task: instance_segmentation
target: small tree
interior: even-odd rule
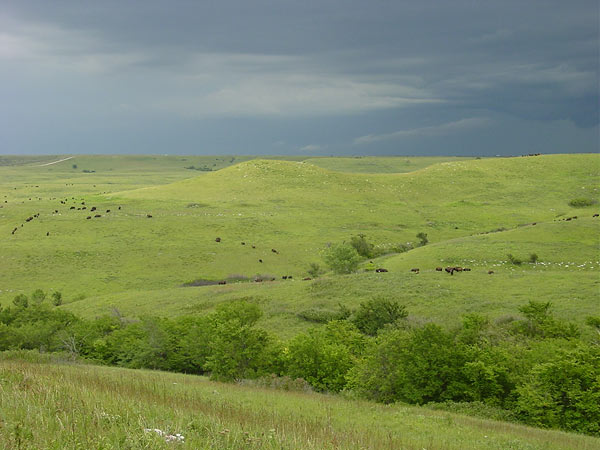
[[[77,164],[73,164],[72,167],[73,169],[77,169],[78,168]]]
[[[370,244],[366,239],[366,235],[360,234],[356,236],[352,236],[350,243],[355,249],[360,256],[367,258],[373,257],[373,244]]]
[[[400,305],[397,301],[388,299],[383,297],[378,297],[365,302],[361,303],[352,320],[355,326],[362,332],[368,335],[374,336],[381,329],[388,324],[394,324],[399,320],[407,317],[408,313],[403,305]]]
[[[307,272],[310,276],[315,278],[318,277],[321,272],[321,268],[319,264],[315,263],[310,263],[309,268],[307,271]]]
[[[18,307],[27,308],[29,303],[28,298],[25,294],[18,294],[18,295],[14,297],[13,302],[14,305]]]
[[[52,293],[52,302],[54,306],[60,306],[62,303],[62,293],[58,291],[56,291]]]
[[[531,253],[529,257],[529,262],[536,264],[539,258],[537,254],[535,253]]]
[[[33,302],[38,304],[43,302],[44,301],[46,297],[46,293],[42,290],[41,289],[37,289],[31,294],[31,299]]]
[[[355,248],[348,244],[345,243],[333,245],[324,251],[323,258],[330,268],[337,274],[345,274],[354,272],[356,270],[361,259]]]
[[[510,263],[516,265],[521,265],[523,261],[519,258],[509,253],[508,255],[507,253],[507,257]]]
[[[423,232],[419,232],[416,236],[420,241],[420,245],[423,246],[424,246],[429,242],[427,236],[427,234]]]

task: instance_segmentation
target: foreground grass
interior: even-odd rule
[[[201,377],[157,372],[46,362],[27,362],[20,357],[0,359],[0,447],[18,449],[130,449],[147,448],[234,449],[245,448],[268,449],[592,449],[600,447],[600,440],[575,434],[537,429],[508,423],[485,420],[422,408],[399,405],[388,406],[311,393],[286,392],[215,383]],[[172,434],[181,433],[186,442],[168,443],[155,433],[143,430],[156,428]]]

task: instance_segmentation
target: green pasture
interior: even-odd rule
[[[470,159],[465,157],[417,157],[413,156],[397,157],[379,157],[357,156],[355,157],[327,157],[309,158],[304,161],[315,165],[325,169],[342,172],[371,173],[401,173],[412,172],[434,164],[445,162],[452,162]]]
[[[300,391],[287,392],[271,389],[214,383],[203,377],[147,371],[39,361],[39,357],[18,352],[15,359],[6,354],[0,359],[0,393],[2,398],[0,444],[3,448],[36,449],[84,448],[89,449],[160,448],[271,449],[487,449],[596,449],[600,444],[598,439],[564,432],[550,431],[399,404],[389,406]],[[184,440],[169,443],[154,430],[170,435],[180,434]]]
[[[309,325],[296,315],[307,308],[335,309],[339,302],[353,307],[374,295],[390,295],[401,300],[416,318],[442,319],[452,324],[465,312],[477,311],[496,317],[512,313],[527,300],[551,300],[560,315],[582,321],[598,306],[598,220],[591,217],[600,207],[573,208],[567,203],[574,198],[598,199],[600,157],[591,154],[472,160],[399,157],[394,165],[385,158],[251,159],[247,157],[77,156],[59,163],[41,166],[66,156],[0,166],[0,268],[0,303],[7,305],[17,293],[29,293],[37,288],[62,291],[67,308],[90,317],[116,309],[127,315],[151,314],[170,315],[202,313],[221,301],[245,297],[256,299],[265,310],[265,325],[283,335],[290,335]],[[361,232],[375,245],[388,249],[398,243],[417,242],[416,233],[427,232],[430,244],[405,253],[381,257],[375,263],[390,270],[387,274],[361,273],[345,276],[327,275],[320,280],[301,281],[310,262],[322,263],[321,252],[330,243],[342,242]],[[197,279],[221,280],[232,275],[275,277],[276,282],[183,288],[182,283]],[[434,271],[437,265],[470,265],[473,271],[452,276]],[[508,252],[526,259],[531,252],[539,255],[539,264],[510,265],[505,262]],[[407,158],[417,171],[406,173],[368,173],[405,171]],[[293,275],[293,281],[281,281],[282,275]],[[567,222],[560,219],[576,215],[580,218]],[[414,266],[422,269],[418,275],[409,272]],[[209,167],[211,172],[184,168]],[[39,212],[39,216],[26,223],[25,219]]]

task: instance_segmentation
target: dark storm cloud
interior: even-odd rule
[[[97,152],[106,144],[120,151],[166,152],[158,145],[176,138],[177,144],[168,150],[242,153],[297,152],[338,153],[349,152],[392,153],[394,148],[443,153],[500,151],[496,137],[512,132],[510,145],[548,145],[548,138],[535,140],[534,131],[551,137],[549,151],[596,151],[599,116],[598,5],[596,1],[413,1],[189,1],[111,1],[94,2],[23,0],[6,2],[0,9],[0,93],[6,101],[1,114],[6,127],[0,151],[40,151],[40,135],[47,144],[81,148],[95,139]],[[37,127],[38,140],[18,130]],[[575,144],[570,149],[557,146],[567,137]],[[454,147],[438,148],[442,142],[454,142]],[[486,139],[496,140],[486,151]]]

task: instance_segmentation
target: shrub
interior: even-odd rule
[[[18,295],[14,297],[13,302],[14,305],[18,307],[27,308],[29,303],[28,297],[24,294],[18,294]]]
[[[43,290],[39,289],[37,289],[32,293],[31,298],[31,300],[35,303],[41,303],[45,300],[46,296],[46,294]]]
[[[358,309],[354,314],[352,321],[357,328],[365,334],[375,336],[380,329],[389,324],[395,324],[398,320],[406,318],[408,314],[404,306],[393,300],[382,297],[378,297],[365,302],[361,303]]]
[[[62,303],[62,293],[58,291],[56,291],[52,293],[52,302],[54,306],[60,306]]]
[[[429,241],[428,242],[427,234],[423,232],[421,232],[416,235],[416,236],[420,241],[419,245],[421,246],[425,246]]]
[[[360,256],[367,258],[373,257],[373,244],[368,243],[364,234],[360,234],[356,236],[352,236],[350,243],[355,249]]]
[[[517,257],[509,253],[507,256],[509,262],[514,265],[521,265],[523,261]]]
[[[574,198],[576,199],[572,199],[568,202],[569,206],[576,208],[579,208],[592,206],[596,204],[598,200],[587,198]]]
[[[323,254],[324,260],[333,271],[338,274],[346,274],[355,272],[361,259],[355,248],[348,244],[342,243],[344,244],[335,244],[325,250]]]
[[[537,262],[539,258],[537,254],[535,253],[531,253],[529,257],[529,262],[536,264]]]
[[[351,311],[345,306],[340,304],[338,311],[326,310],[314,308],[310,308],[306,310],[302,311],[297,314],[301,318],[309,322],[322,323],[326,323],[330,322],[334,320],[345,320],[351,315]]]
[[[321,272],[321,268],[319,264],[315,263],[310,263],[309,268],[307,271],[308,275],[309,275],[314,278],[318,277],[319,276]]]

